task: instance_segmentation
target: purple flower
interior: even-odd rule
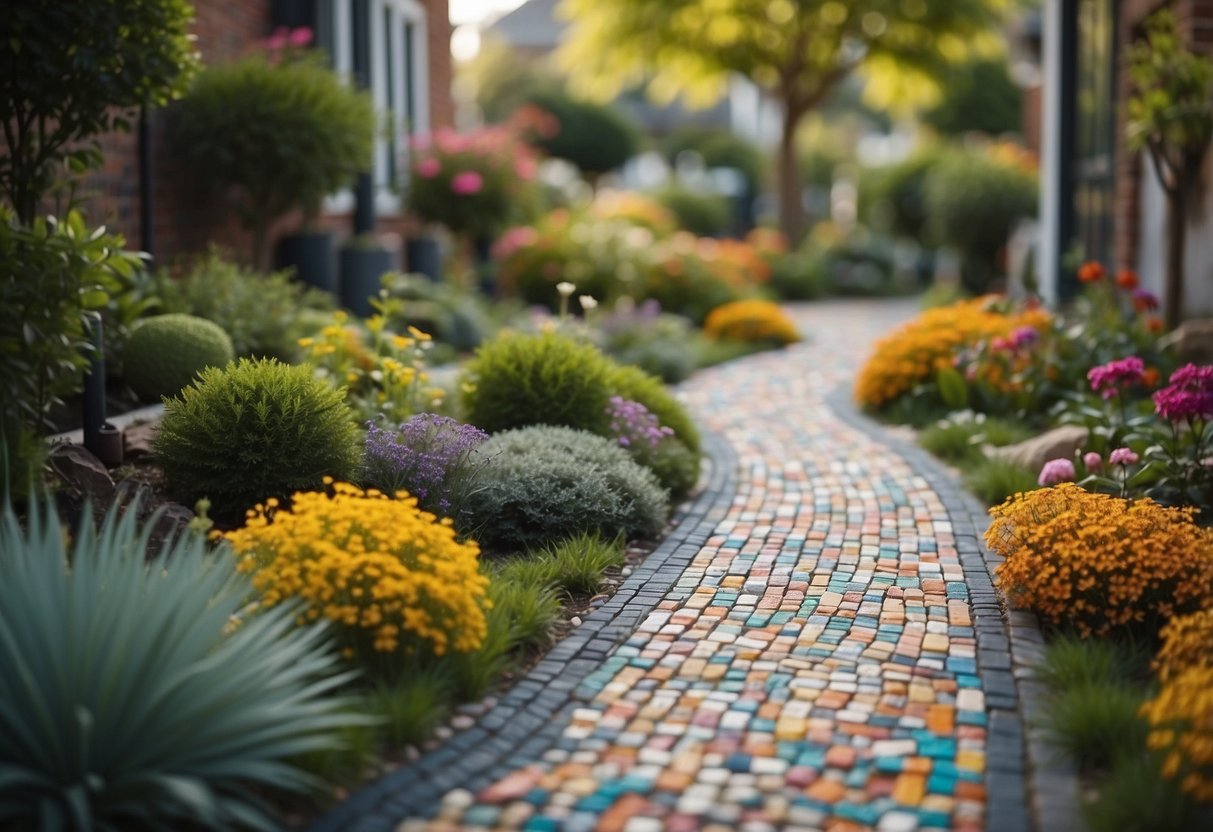
[[[1038,483],[1043,486],[1051,486],[1061,482],[1074,481],[1076,477],[1076,470],[1072,460],[1065,458],[1058,458],[1047,461],[1043,466],[1038,479]]]
[[[487,460],[476,459],[478,446],[489,437],[483,430],[437,414],[424,413],[415,415],[395,429],[386,429],[368,421],[362,468],[363,484],[391,494],[404,490],[417,499],[419,507],[449,517],[460,493],[466,493],[467,482],[475,477]]]
[[[1083,455],[1083,461],[1084,465],[1088,471],[1095,471],[1101,469],[1103,464],[1102,456],[1098,452],[1092,451]]]
[[[657,417],[641,403],[613,395],[606,410],[609,420],[609,428],[620,446],[625,447],[641,444],[654,449],[666,438],[674,435],[674,431],[670,428],[661,425]]]
[[[1139,455],[1127,447],[1120,447],[1115,449],[1110,453],[1109,460],[1111,464],[1125,466],[1136,464],[1139,460]]]
[[[1040,334],[1034,327],[1028,326],[1022,326],[1015,329],[1011,334],[1010,338],[1017,349],[1024,349],[1038,342],[1040,338]]]
[[[1145,369],[1144,363],[1140,357],[1131,356],[1091,368],[1087,374],[1092,390],[1100,393],[1105,400],[1118,396],[1122,388],[1141,382]]]
[[[1205,421],[1213,420],[1213,366],[1197,366],[1190,363],[1178,369],[1171,375],[1169,386],[1155,393],[1153,398],[1157,415],[1174,423],[1199,419]]]

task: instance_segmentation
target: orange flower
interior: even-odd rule
[[[1158,369],[1154,367],[1148,367],[1143,371],[1141,378],[1142,385],[1148,389],[1154,388],[1158,385],[1160,378],[1160,374]]]
[[[1082,264],[1077,271],[1077,276],[1080,282],[1085,283],[1095,283],[1100,281],[1106,276],[1106,271],[1104,267],[1101,263],[1094,261],[1089,261]]]
[[[1151,333],[1157,334],[1162,333],[1165,329],[1165,323],[1161,318],[1155,317],[1151,317],[1146,320],[1146,329]]]
[[[1118,272],[1115,281],[1117,286],[1121,289],[1126,291],[1130,291],[1136,288],[1139,284],[1138,275],[1132,270],[1128,269],[1124,269]]]

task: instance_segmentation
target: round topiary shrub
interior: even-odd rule
[[[475,490],[463,496],[463,505],[474,528],[473,533],[483,545],[500,550],[524,550],[550,544],[581,533],[593,531],[608,539],[620,534],[630,538],[655,536],[662,529],[668,509],[666,494],[652,473],[632,460],[626,451],[602,437],[565,427],[536,426],[500,433],[483,444],[480,451],[494,462],[486,468]]]
[[[637,367],[616,365],[610,369],[607,382],[610,393],[641,404],[657,418],[660,424],[672,429],[675,437],[697,455],[700,449],[700,438],[698,430],[687,411],[674,397],[660,380]]]
[[[168,401],[154,447],[170,483],[193,498],[209,497],[214,517],[221,520],[237,517],[254,504],[271,497],[284,499],[294,492],[320,489],[326,476],[349,480],[358,466],[360,448],[353,413],[345,402],[343,392],[314,376],[309,366],[288,366],[273,360],[241,360],[222,369],[212,368],[203,371],[199,380]]]
[[[801,341],[801,337],[795,324],[779,305],[762,299],[746,299],[722,305],[709,313],[704,326],[705,335],[718,340],[727,340],[783,346]]]
[[[144,401],[157,401],[163,396],[173,396],[193,381],[199,372],[207,367],[224,367],[234,358],[233,345],[227,333],[218,325],[208,320],[185,314],[171,313],[142,320],[133,327],[124,350],[123,363],[126,382]]]
[[[491,433],[538,424],[569,426],[600,434],[605,431],[610,391],[607,380],[612,364],[597,348],[562,335],[548,332],[536,335],[508,333],[484,345],[467,365],[461,379],[463,419]]]

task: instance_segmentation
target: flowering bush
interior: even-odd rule
[[[1171,616],[1199,610],[1213,601],[1213,532],[1194,525],[1191,510],[1165,508],[1150,500],[1130,501],[1084,490],[1068,483],[1015,496],[990,512],[995,519],[984,537],[988,546],[1006,559],[996,569],[996,582],[1014,605],[1034,610],[1052,625],[1073,625],[1083,636],[1102,635],[1121,630],[1141,630],[1151,635]]]
[[[517,209],[528,201],[531,184],[536,172],[536,163],[532,152],[509,126],[493,126],[463,135],[447,128],[415,141],[411,160],[408,199],[409,207],[423,220],[444,225],[455,233],[478,237],[491,236],[506,226]]]
[[[590,332],[605,352],[621,364],[635,365],[669,383],[676,383],[687,378],[696,366],[697,358],[691,322],[684,317],[662,313],[657,301],[646,301],[638,305],[626,297],[607,312],[596,317]]]
[[[1213,802],[1213,666],[1203,664],[1189,667],[1166,679],[1156,697],[1143,705],[1141,712],[1151,726],[1146,745],[1151,749],[1164,752],[1163,775],[1179,781],[1183,791],[1200,801]]]
[[[479,571],[479,550],[475,542],[459,542],[450,523],[418,508],[415,498],[392,499],[383,494],[329,481],[330,492],[303,492],[293,495],[289,511],[271,499],[249,512],[245,526],[221,536],[231,544],[242,571],[250,573],[264,607],[299,598],[306,605],[300,623],[324,618],[333,622],[347,656],[385,654],[442,656],[450,651],[465,653],[477,649],[487,634],[488,578]]]
[[[423,510],[458,520],[460,497],[472,488],[488,459],[478,454],[478,448],[488,437],[487,433],[471,425],[461,424],[450,418],[431,413],[420,413],[393,429],[382,428],[372,422],[367,422],[367,435],[362,464],[362,484],[389,494],[406,491],[414,497]]]
[[[754,249],[745,243],[696,237],[686,232],[681,232],[662,242],[654,251],[656,262],[633,293],[637,300],[648,299],[656,300],[665,311],[686,316],[701,325],[712,309],[745,296],[769,280],[770,268]]]
[[[376,315],[366,320],[362,326],[352,323],[344,311],[333,313],[332,321],[314,336],[300,339],[305,359],[312,364],[317,375],[346,388],[347,400],[363,422],[381,416],[393,421],[400,421],[418,412],[440,406],[445,396],[444,391],[428,384],[429,376],[425,368],[426,355],[433,345],[430,335],[410,326],[405,336],[388,330],[384,316]]]
[[[710,337],[721,340],[735,340],[756,343],[773,343],[781,346],[801,341],[801,337],[795,325],[779,305],[768,301],[755,299],[737,301],[720,306],[710,312],[704,324],[705,333]]]
[[[673,428],[661,424],[657,416],[642,403],[616,395],[611,397],[607,412],[610,421],[608,427],[609,435],[628,452],[634,461],[653,472],[662,486],[670,493],[671,499],[677,500],[689,493],[698,479],[699,467],[698,455],[677,438]]]
[[[674,432],[671,428],[662,426],[656,417],[641,403],[624,399],[617,395],[611,397],[607,410],[609,421],[608,429],[620,446],[625,448],[643,445],[654,449],[666,438],[673,437]]]
[[[1162,679],[1166,680],[1193,666],[1213,667],[1213,607],[1193,614],[1174,617],[1160,632],[1161,647],[1155,658],[1154,665]]]
[[[595,219],[605,221],[621,221],[629,225],[642,227],[651,232],[655,238],[664,238],[675,232],[678,224],[675,216],[659,202],[651,197],[632,191],[602,190],[597,193],[590,207],[590,215]]]

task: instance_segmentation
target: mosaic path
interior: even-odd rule
[[[979,519],[942,475],[911,452],[891,448],[882,432],[850,412],[845,389],[873,339],[915,311],[907,303],[837,303],[800,307],[795,314],[809,342],[782,352],[761,355],[696,375],[680,392],[706,429],[716,436],[733,477],[718,470],[699,504],[709,508],[681,524],[694,530],[610,611],[590,641],[556,649],[556,664],[538,668],[515,711],[506,711],[414,767],[414,775],[398,773],[352,801],[316,828],[410,832],[485,829],[585,832],[825,830],[829,832],[1027,829],[1021,743],[1007,635],[976,537]]]

